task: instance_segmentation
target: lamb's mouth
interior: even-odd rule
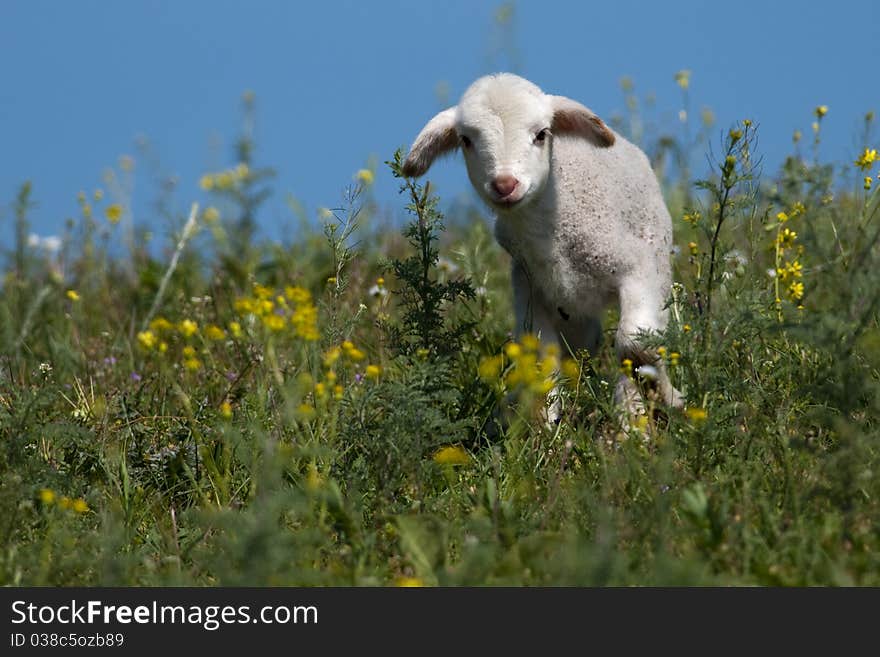
[[[495,200],[494,204],[499,207],[508,209],[513,207],[521,202],[522,198],[509,198],[505,197],[505,198]]]
[[[492,197],[491,202],[494,206],[504,209],[509,209],[522,203],[528,195],[528,189],[526,192],[522,192],[518,189],[516,189],[512,192],[504,197],[498,197],[496,196]]]

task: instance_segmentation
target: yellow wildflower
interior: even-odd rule
[[[792,282],[788,289],[789,294],[793,300],[799,300],[803,298],[804,292],[804,284],[796,281]]]
[[[71,290],[67,290],[66,294],[67,298],[74,302],[76,302],[80,300],[80,296],[75,290],[69,289]]]
[[[239,179],[247,179],[250,173],[248,165],[245,163],[241,163],[236,166],[235,173]]]
[[[675,81],[679,86],[683,90],[687,90],[689,86],[689,82],[691,71],[684,69],[677,72],[674,77]]]
[[[308,341],[316,341],[321,337],[317,327],[317,308],[310,302],[299,304],[291,317],[291,322],[294,327],[296,335]]]
[[[697,255],[698,251],[698,246],[696,242],[692,241],[688,243],[688,247],[690,251],[691,255]]]
[[[227,420],[231,419],[233,415],[232,407],[230,402],[228,400],[224,400],[220,406],[220,413],[223,418]]]
[[[153,348],[156,344],[156,337],[153,332],[148,330],[137,333],[137,339],[140,344],[143,348],[148,350]]]
[[[188,345],[183,348],[182,353],[185,358],[194,358],[197,352],[195,348]]]
[[[332,347],[325,352],[324,357],[324,363],[325,367],[332,367],[339,358],[341,354],[341,351],[339,347]]]
[[[210,340],[218,341],[222,340],[226,337],[226,333],[223,329],[218,326],[212,324],[208,326],[205,332],[206,337]]]
[[[502,361],[500,356],[494,356],[483,359],[478,366],[478,373],[481,379],[486,382],[491,383],[495,381],[500,377],[502,368]]]
[[[814,112],[817,118],[821,119],[827,114],[828,110],[828,105],[820,105],[815,108]]]
[[[105,215],[107,219],[111,224],[115,224],[119,222],[122,216],[123,210],[122,206],[119,204],[114,204],[109,206],[105,210]]]
[[[518,358],[522,353],[522,347],[515,342],[505,344],[504,351],[509,358],[514,359]]]
[[[399,576],[395,581],[395,586],[407,588],[408,587],[416,587],[414,588],[424,587],[424,583],[422,579],[417,577]]]
[[[214,223],[219,220],[220,216],[219,210],[213,206],[209,206],[204,210],[203,214],[203,218],[205,222],[210,224]]]
[[[872,179],[870,176],[866,176],[865,178],[864,176],[864,184],[863,186],[865,190],[870,190],[872,185]]]
[[[523,348],[527,351],[536,352],[540,346],[540,342],[537,336],[531,333],[525,333],[521,338],[520,342]]]
[[[690,420],[696,423],[700,423],[706,420],[708,416],[707,411],[703,408],[689,408],[685,411]]]
[[[214,187],[214,178],[211,174],[206,174],[201,177],[199,184],[201,188],[206,191],[211,191]]]
[[[789,216],[786,212],[782,211],[776,215],[777,220],[781,223],[784,223],[789,220]]]
[[[149,326],[152,331],[157,332],[169,331],[173,329],[173,324],[165,318],[160,315],[150,322]]]
[[[633,366],[633,362],[630,358],[626,358],[621,361],[621,372],[629,376],[632,374]]]
[[[89,511],[89,506],[83,498],[78,498],[73,500],[70,508],[75,512],[79,514],[83,514]]]
[[[181,334],[186,337],[190,337],[198,332],[198,325],[196,322],[189,319],[185,319],[179,323],[178,328]]]
[[[311,294],[307,289],[299,286],[287,286],[285,289],[285,296],[291,301],[296,304],[303,304],[310,303],[312,299]]]
[[[688,324],[684,324],[682,328],[683,332],[685,332],[686,333],[691,331],[692,329],[692,327]]]
[[[234,178],[232,174],[228,172],[222,172],[213,177],[213,185],[218,189],[224,190],[232,187],[234,183]]]
[[[326,398],[327,393],[326,389],[326,385],[320,382],[315,384],[314,389],[314,394],[317,399],[322,399]]]
[[[306,403],[298,405],[297,412],[298,416],[303,420],[308,421],[315,417],[316,411],[314,407]]]
[[[680,356],[681,355],[677,352],[671,352],[670,355],[670,362],[672,366],[677,366],[679,362]]]
[[[777,240],[780,245],[784,247],[788,247],[792,246],[794,242],[797,238],[797,233],[787,228],[782,231],[778,234]]]
[[[66,496],[62,496],[58,501],[59,507],[63,509],[68,510],[72,507],[73,502],[70,498]]]
[[[190,371],[196,371],[201,369],[202,365],[201,361],[196,358],[189,358],[184,360],[183,364],[186,369]]]
[[[254,286],[254,294],[257,299],[264,300],[270,299],[275,296],[275,291],[270,287],[255,283]]]
[[[533,392],[540,395],[546,395],[552,390],[555,384],[554,380],[551,378],[547,378],[543,379],[539,379],[531,382],[528,388]]]
[[[866,148],[860,157],[855,161],[855,165],[864,171],[869,170],[878,158],[878,154],[876,149],[870,149]]]
[[[268,314],[263,317],[263,324],[272,331],[277,332],[283,330],[286,325],[285,317],[275,314]]]
[[[467,465],[470,461],[470,456],[466,450],[459,446],[446,446],[435,452],[432,458],[434,462],[440,465]]]
[[[229,324],[230,333],[232,333],[233,337],[237,338],[241,337],[243,333],[242,328],[239,322],[234,321]]]
[[[365,186],[369,186],[373,184],[374,180],[374,175],[372,171],[368,169],[360,169],[355,176],[357,181]]]
[[[581,368],[579,363],[572,359],[567,358],[562,363],[561,369],[563,376],[571,381],[577,381],[580,376],[580,372]]]
[[[54,491],[50,489],[45,488],[40,490],[38,494],[40,499],[41,503],[47,506],[53,504],[56,498]]]
[[[378,379],[381,373],[381,369],[379,366],[370,364],[372,365],[368,365],[365,369],[365,373],[366,377],[374,379]]]
[[[339,400],[343,398],[344,389],[342,385],[338,384],[334,386],[334,399]]]

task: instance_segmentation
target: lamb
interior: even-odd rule
[[[657,387],[665,404],[681,408],[684,399],[671,383],[661,359],[642,343],[644,334],[663,330],[667,323],[666,300],[671,288],[671,220],[655,175],[644,152],[611,129],[588,108],[569,98],[546,94],[534,84],[518,76],[505,73],[478,78],[465,92],[458,105],[441,112],[429,121],[416,138],[402,168],[406,177],[421,177],[437,157],[460,148],[475,192],[496,212],[495,237],[511,257],[517,336],[528,331],[568,348],[596,353],[601,337],[600,313],[612,302],[619,302],[620,318],[615,344],[619,360],[630,359],[634,367],[652,365],[657,374]],[[615,401],[631,413],[645,412],[638,388],[630,377],[621,374],[615,389]]]

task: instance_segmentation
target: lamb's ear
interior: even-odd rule
[[[586,107],[575,101],[563,96],[550,96],[554,113],[551,128],[552,132],[558,134],[573,134],[586,138],[592,143],[600,147],[611,147],[615,142],[615,135],[599,117]]]
[[[408,177],[418,177],[427,172],[433,162],[437,157],[454,149],[458,144],[458,138],[454,128],[456,107],[452,107],[439,113],[428,122],[419,134],[414,142],[402,168],[403,174]]]

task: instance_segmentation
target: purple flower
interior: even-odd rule
[[[141,381],[142,380],[142,376],[136,372],[132,372],[130,376],[131,380],[135,382]]]
[[[226,376],[227,380],[232,381],[233,381],[238,377],[238,373],[233,371],[227,371]]]
[[[363,381],[364,377],[361,373],[357,373],[355,376],[355,379],[356,383],[360,383]]]
[[[117,363],[117,359],[113,356],[110,356],[103,359],[103,363],[106,365],[111,366],[115,365]]]

